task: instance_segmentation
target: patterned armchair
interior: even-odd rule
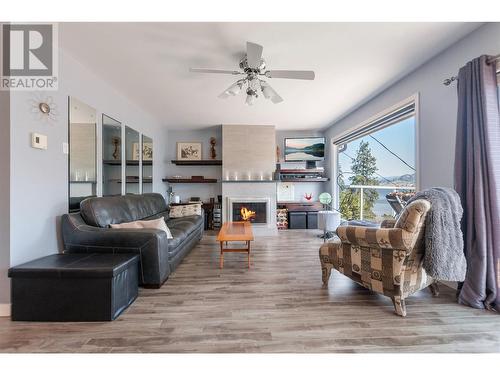
[[[431,206],[427,200],[419,199],[406,206],[397,221],[391,220],[384,221],[380,228],[374,228],[354,226],[345,226],[337,228],[337,234],[340,240],[323,244],[319,251],[322,270],[323,283],[327,287],[332,268],[334,268],[357,283],[375,292],[380,293],[391,298],[397,314],[404,317],[406,313],[405,298],[414,293],[430,285],[433,295],[438,296],[437,286],[422,267],[424,250],[424,240],[425,218]]]

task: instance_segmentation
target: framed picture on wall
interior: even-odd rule
[[[152,143],[144,142],[143,145],[143,161],[149,161],[153,160],[153,145]],[[133,143],[133,159],[131,160],[139,160],[140,150],[139,144],[140,143],[137,142]]]
[[[202,160],[202,142],[177,142],[177,160]]]
[[[153,159],[153,144],[148,142],[143,142],[143,161],[152,161]]]
[[[134,142],[133,144],[132,155],[132,160],[139,160],[140,150],[139,144],[138,142]]]

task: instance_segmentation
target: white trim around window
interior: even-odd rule
[[[418,92],[413,95],[382,111],[376,114],[365,121],[352,127],[336,136],[330,140],[331,152],[332,189],[333,195],[333,207],[339,209],[339,198],[338,185],[336,180],[338,172],[338,141],[344,138],[350,134],[368,126],[374,122],[400,109],[413,103],[414,104],[415,130],[415,187],[417,191],[420,190],[420,133],[419,129],[420,119],[419,93]]]

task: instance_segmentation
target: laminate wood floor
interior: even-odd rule
[[[0,351],[5,352],[276,352],[500,352],[500,315],[470,308],[456,304],[453,290],[442,285],[440,297],[433,298],[427,289],[407,299],[408,316],[404,318],[394,315],[391,299],[369,292],[334,270],[328,289],[322,288],[318,249],[323,241],[317,237],[319,231],[281,231],[277,237],[257,237],[252,246],[252,269],[247,269],[246,254],[232,253],[226,255],[223,271],[218,268],[219,250],[214,233],[208,233],[197,247],[193,250],[161,289],[140,289],[139,296],[135,303],[114,322],[92,323],[40,323],[12,322],[7,318],[0,318]]]

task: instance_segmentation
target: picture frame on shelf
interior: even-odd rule
[[[177,142],[176,144],[177,156],[177,160],[181,160],[185,161],[192,160],[202,160],[202,142]]]

